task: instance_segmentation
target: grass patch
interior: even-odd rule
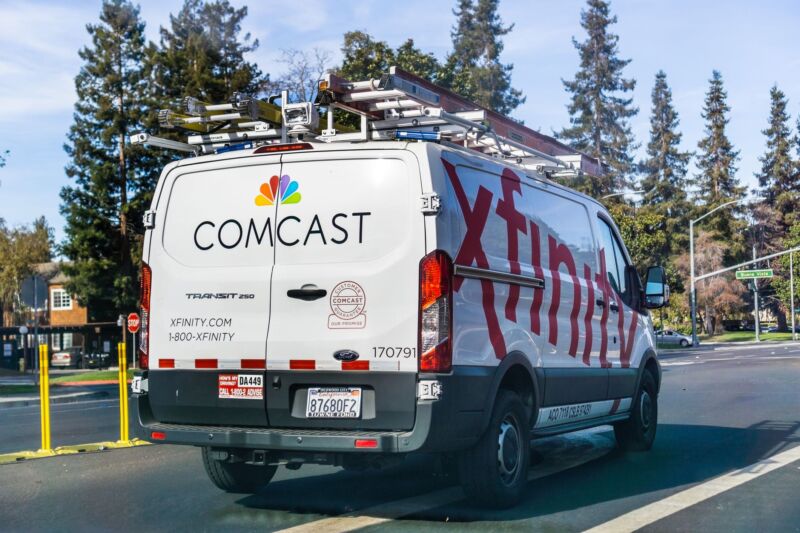
[[[660,350],[684,350],[690,348],[692,347],[690,346],[685,347],[678,345],[680,344],[668,343],[657,343],[657,348]]]
[[[0,396],[11,396],[20,394],[37,393],[39,392],[39,387],[34,385],[0,385]]]
[[[85,372],[76,374],[57,376],[51,376],[50,380],[51,384],[55,384],[69,382],[98,381],[101,380],[118,380],[118,371],[114,370],[105,370],[107,371]],[[127,378],[130,379],[133,377],[134,371],[130,369],[127,372]]]
[[[720,335],[708,336],[700,336],[701,342],[705,341],[722,342],[755,342],[755,332],[747,331],[734,331],[732,332],[726,332]],[[775,332],[769,333],[765,332],[760,334],[761,341],[792,341],[792,334],[789,332]]]

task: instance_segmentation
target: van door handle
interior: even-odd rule
[[[614,312],[619,312],[619,308],[617,304],[611,303],[609,306],[610,310]]]
[[[291,289],[287,291],[287,297],[308,301],[313,301],[325,297],[328,292],[324,289],[319,289],[312,286],[308,287],[304,287],[300,289]]]

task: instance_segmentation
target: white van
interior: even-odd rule
[[[228,491],[253,491],[270,480],[279,464],[324,463],[356,468],[421,451],[455,454],[466,493],[483,505],[506,506],[516,503],[525,484],[530,439],[611,423],[622,449],[649,450],[656,433],[657,401],[661,375],[648,308],[663,305],[667,296],[661,267],[650,268],[647,299],[615,224],[600,203],[519,166],[446,143],[383,141],[336,144],[305,142],[187,159],[169,165],[158,180],[144,242],[142,362],[149,367],[137,381],[138,436],[149,441],[200,446],[208,475],[217,486]]]
[[[649,267],[645,292],[613,221],[600,203],[550,180],[598,168],[564,145],[395,67],[379,79],[352,83],[330,73],[320,84],[316,103],[276,104],[233,96],[231,103],[213,106],[187,98],[184,113],[159,112],[164,125],[202,132],[184,143],[138,133],[137,142],[205,154],[170,164],[162,173],[144,224],[140,361],[145,371],[134,380],[137,435],[148,441],[199,446],[209,478],[224,491],[251,492],[269,482],[279,464],[295,469],[308,462],[355,468],[379,466],[418,452],[437,453],[456,466],[467,495],[482,506],[507,507],[518,501],[527,480],[530,439],[612,423],[621,448],[647,451],[655,439],[661,374],[649,309],[663,306],[669,298],[663,267]],[[361,117],[360,132],[336,133],[332,107]],[[327,129],[319,129],[318,107],[327,106]],[[244,132],[227,129],[235,119],[255,128]]]

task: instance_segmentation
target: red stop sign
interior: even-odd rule
[[[138,332],[140,325],[140,319],[138,313],[130,313],[127,318],[127,328],[130,333],[134,333]]]

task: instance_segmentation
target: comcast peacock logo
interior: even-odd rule
[[[261,184],[259,189],[259,193],[255,198],[255,204],[258,206],[269,206],[277,203],[284,204],[295,204],[300,202],[301,196],[298,183],[292,180],[287,174],[280,177],[273,175],[268,182]]]

